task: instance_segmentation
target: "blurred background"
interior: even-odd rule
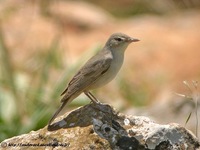
[[[0,0],[0,141],[13,136],[39,129],[45,126],[60,104],[60,95],[72,77],[81,66],[93,55],[104,46],[104,44],[110,35],[115,32],[123,32],[142,41],[130,45],[126,51],[124,64],[116,79],[103,88],[93,91],[96,96],[102,102],[110,104],[122,113],[134,115],[147,116],[159,123],[163,124],[175,122],[187,127],[197,135],[200,131],[200,125],[197,130],[197,122],[200,115],[196,108],[200,90],[198,82],[200,78],[200,51],[199,47],[200,39],[200,0],[172,0],[164,1],[156,0],[152,1],[146,0],[119,0],[111,1],[103,0],[99,1],[87,0],[6,0]],[[68,106],[68,111],[89,103],[88,98],[82,94]]]

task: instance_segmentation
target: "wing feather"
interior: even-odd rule
[[[108,70],[110,66],[112,61],[112,57],[107,57],[109,56],[113,56],[108,52],[110,51],[100,51],[97,55],[93,56],[75,75],[69,83],[67,88],[63,91],[61,95],[66,95],[61,100],[62,102],[66,100],[74,94],[82,91],[86,88],[90,86],[92,84],[103,74]]]

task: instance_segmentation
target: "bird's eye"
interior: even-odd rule
[[[120,38],[115,38],[116,41],[122,41],[124,39]]]

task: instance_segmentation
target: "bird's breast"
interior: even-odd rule
[[[98,80],[97,79],[93,85],[91,85],[90,89],[98,88],[108,83],[113,79],[115,78],[121,67],[123,63],[124,57],[124,55],[122,54],[118,54],[120,55],[112,55],[108,57],[112,57],[112,61],[110,66],[108,70],[103,74],[102,75]]]

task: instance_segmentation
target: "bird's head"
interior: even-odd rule
[[[112,50],[112,48],[116,49],[117,48],[125,50],[130,43],[139,41],[139,40],[128,36],[128,35],[121,33],[115,33],[113,34],[112,34],[106,43],[106,45],[104,46],[111,48]]]

